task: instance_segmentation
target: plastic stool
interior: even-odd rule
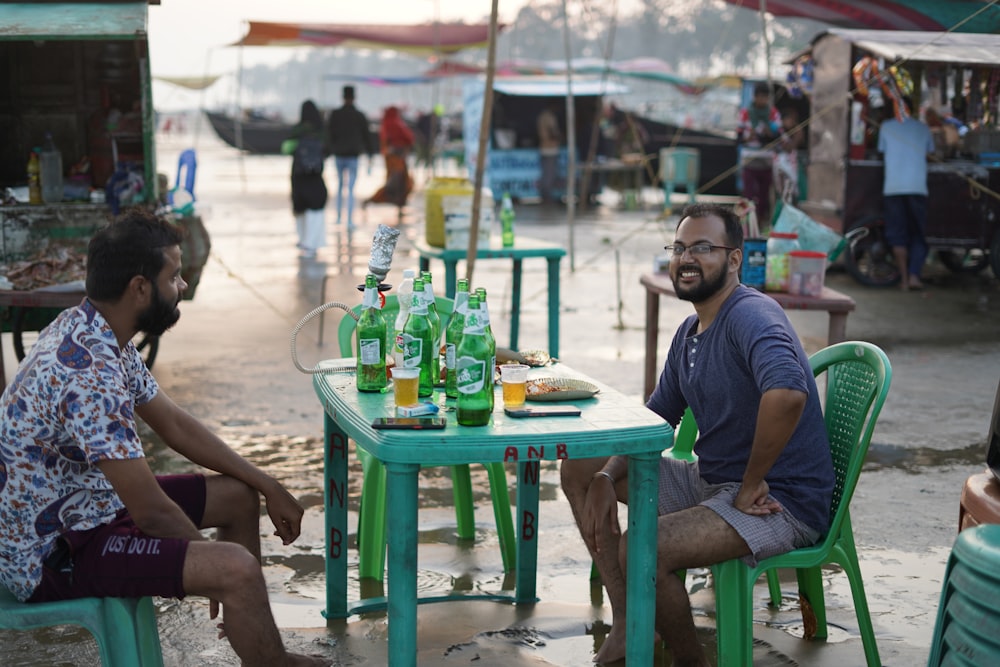
[[[162,667],[163,663],[155,613],[151,598],[84,598],[49,602],[21,603],[5,587],[0,586],[0,629],[24,630],[59,625],[75,625],[84,627],[95,636],[103,666],[108,667]]]
[[[665,203],[669,208],[671,196],[677,185],[683,184],[688,195],[689,202],[694,204],[700,172],[700,151],[696,149],[675,147],[660,149],[660,178],[663,184],[665,196]]]
[[[1000,524],[983,524],[961,532],[955,542],[946,570],[928,665],[932,667],[951,664],[974,665],[1000,664],[1000,615],[996,610],[996,601],[1000,596]]]

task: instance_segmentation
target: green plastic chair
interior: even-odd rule
[[[947,566],[938,611],[932,645],[928,661],[928,667],[1000,665],[1000,618],[996,611],[996,602],[1000,595],[1000,524],[982,524],[962,531],[956,539]]]
[[[832,522],[828,533],[818,544],[760,561],[755,568],[750,568],[741,560],[735,559],[712,566],[716,597],[718,664],[722,667],[744,667],[752,664],[753,588],[760,574],[780,568],[795,568],[801,597],[806,599],[816,615],[816,638],[827,638],[827,625],[821,566],[827,563],[838,563],[848,575],[868,667],[881,665],[861,576],[849,513],[849,507],[871,439],[874,428],[888,392],[891,380],[891,368],[888,358],[877,346],[863,342],[843,342],[823,349],[809,358],[815,376],[826,373],[827,388],[824,413],[836,478],[831,507]]]
[[[51,602],[21,603],[4,587],[0,585],[0,629],[26,630],[59,625],[75,625],[84,627],[95,636],[101,658],[101,664],[107,667],[162,667],[163,663],[155,613],[151,598],[84,598]]]
[[[358,530],[359,577],[383,581],[386,553],[386,474],[384,465],[361,448],[356,448],[363,474]],[[505,573],[513,572],[516,562],[516,544],[505,468],[502,463],[486,463],[485,467],[488,475],[503,565]],[[471,540],[475,538],[475,524],[470,469],[468,465],[451,466],[451,471],[458,538]],[[354,334],[357,322],[351,315],[344,315],[337,329],[341,356],[354,356]],[[450,298],[436,297],[437,310],[444,328],[453,310],[454,302]],[[388,295],[382,313],[394,322],[399,309],[397,296]],[[361,304],[352,309],[355,314],[360,314]]]

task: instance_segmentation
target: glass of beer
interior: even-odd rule
[[[420,369],[417,367],[406,367],[394,366],[391,371],[392,375],[395,405],[399,407],[406,407],[418,405],[418,394]]]
[[[529,366],[522,364],[505,364],[500,366],[504,407],[521,407],[525,402],[527,373]]]

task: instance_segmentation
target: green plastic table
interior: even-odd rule
[[[628,631],[627,661],[632,665],[652,664],[654,604],[651,588],[656,576],[656,523],[660,451],[672,441],[672,429],[664,420],[632,399],[591,379],[601,389],[595,398],[571,402],[581,408],[582,416],[518,419],[505,416],[499,391],[491,423],[483,427],[459,427],[454,411],[442,411],[449,421],[445,430],[429,431],[372,430],[370,423],[374,418],[393,415],[392,393],[358,393],[353,372],[314,375],[314,389],[324,408],[326,564],[326,618],[342,618],[374,609],[388,608],[388,653],[392,665],[416,665],[418,602],[484,598],[524,604],[536,603],[537,540],[539,524],[539,461],[619,455],[629,455],[629,528],[627,621]],[[418,473],[421,465],[453,465],[479,462],[512,462],[517,466],[517,555],[515,591],[492,594],[456,594],[420,599],[417,592]],[[347,582],[347,486],[349,438],[384,463],[387,472],[388,562],[388,590],[385,598],[368,598],[349,605]],[[535,370],[537,374],[584,378],[562,365]],[[446,404],[439,390],[433,396],[440,405]],[[326,362],[335,368],[337,360]]]
[[[560,246],[517,236],[514,247],[478,249],[476,259],[512,259],[512,291],[510,341],[510,349],[518,350],[522,271],[522,261],[527,258],[546,258],[548,266],[548,334],[549,341],[548,354],[557,359],[559,355],[560,260],[566,255],[566,250]],[[442,260],[445,265],[445,297],[454,298],[457,280],[457,262],[467,258],[467,249],[451,250],[429,246],[423,239],[414,243],[419,255],[419,266],[422,271],[429,270],[431,258]]]

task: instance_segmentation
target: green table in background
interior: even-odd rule
[[[476,259],[512,259],[512,300],[511,307],[510,350],[518,350],[522,271],[522,261],[527,258],[546,258],[548,265],[548,354],[557,359],[559,354],[560,261],[566,254],[566,250],[560,246],[518,237],[512,248],[490,248],[477,250]],[[445,297],[454,298],[457,280],[457,262],[467,258],[467,249],[451,250],[429,246],[422,240],[414,243],[419,255],[419,266],[421,271],[428,271],[431,259],[441,259],[445,265]]]
[[[375,609],[388,609],[388,654],[391,666],[416,666],[418,602],[487,598],[520,604],[536,603],[537,542],[541,520],[539,513],[540,461],[627,455],[629,462],[627,661],[633,665],[652,665],[655,604],[652,586],[656,578],[656,524],[660,451],[672,442],[673,433],[669,424],[633,399],[590,379],[601,391],[594,398],[571,402],[582,410],[582,416],[516,419],[505,416],[499,391],[490,424],[482,427],[458,426],[454,411],[442,410],[449,422],[444,430],[410,431],[376,430],[369,426],[374,418],[394,415],[392,393],[360,393],[352,371],[313,375],[314,390],[324,409],[324,484],[326,583],[326,618],[341,618]],[[484,462],[509,462],[517,465],[517,552],[515,593],[441,595],[420,599],[417,589],[418,523],[418,472],[422,466],[443,466]],[[347,504],[349,439],[381,461],[386,467],[388,552],[386,597],[363,599],[352,605],[348,603],[348,537]],[[561,364],[532,371],[586,379]],[[445,398],[436,390],[433,400],[442,405]],[[323,362],[336,369],[345,360]],[[582,586],[589,572],[580,571]]]

